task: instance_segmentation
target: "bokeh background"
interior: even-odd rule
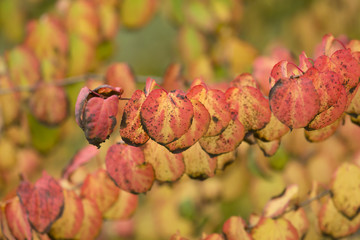
[[[38,54],[45,70],[48,63],[59,71],[55,74],[45,75],[49,77],[48,82],[75,76],[94,74],[103,75],[110,64],[116,62],[127,62],[135,72],[138,88],[142,88],[146,77],[153,76],[160,84],[166,71],[171,64],[178,64],[181,78],[178,86],[185,89],[195,77],[201,77],[209,83],[229,81],[239,74],[245,72],[253,72],[255,67],[264,56],[279,56],[296,61],[298,55],[304,50],[311,57],[323,35],[329,33],[342,39],[360,39],[360,0],[185,0],[0,0],[0,75],[5,74],[11,64],[16,69],[19,60],[9,60],[16,49],[26,42],[34,25],[41,26],[34,44],[35,50],[58,37],[51,33],[53,19],[59,22],[68,41],[68,50],[59,58],[59,52],[51,56]],[[299,200],[305,200],[314,180],[327,187],[335,169],[342,161],[360,159],[360,129],[347,119],[344,124],[333,137],[321,143],[307,143],[302,130],[294,130],[283,138],[281,147],[273,157],[267,159],[257,147],[242,143],[237,151],[225,156],[234,162],[223,170],[219,170],[215,177],[200,182],[184,177],[176,183],[156,185],[145,195],[141,195],[138,209],[131,220],[104,223],[99,239],[168,239],[176,232],[191,239],[199,239],[203,233],[221,232],[222,223],[231,216],[236,215],[248,219],[251,213],[261,213],[266,201],[284,191],[284,187],[293,183],[300,184]],[[1,124],[0,139],[0,194],[3,198],[12,193],[19,182],[18,173],[26,171],[30,179],[36,179],[43,168],[58,178],[63,168],[80,148],[87,145],[82,131],[75,123],[73,111],[77,94],[85,81],[65,86],[71,107],[70,116],[59,125],[50,127],[39,122],[27,106],[29,94],[21,94],[20,112],[15,119]],[[100,157],[80,169],[75,177],[81,182],[87,174],[102,165],[107,148],[116,140],[117,129],[115,135],[102,145]],[[316,220],[312,218],[312,226],[304,239],[324,239],[316,230]],[[0,99],[2,109],[8,103],[2,92]],[[102,82],[96,77],[91,84],[95,85]],[[7,114],[2,111],[2,119]],[[1,90],[9,89],[2,85]]]

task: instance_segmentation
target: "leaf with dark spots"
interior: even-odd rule
[[[346,94],[344,90],[344,86],[340,83],[340,76],[336,72],[330,71],[323,72],[319,72],[316,68],[312,67],[313,68],[308,69],[303,76],[311,79],[318,94],[320,102],[320,107],[319,112],[322,112],[326,110],[330,107],[334,105],[340,97],[340,94]]]
[[[262,94],[259,89],[248,86],[243,86],[239,88],[233,87],[228,89],[225,94],[228,105],[231,113],[235,117],[242,123],[247,131],[263,129],[269,121],[271,117],[271,113],[269,105],[269,100],[265,98]]]
[[[53,85],[49,85],[41,84],[35,91],[31,96],[29,102],[29,106],[32,113],[37,120],[42,123],[51,126],[56,126],[63,122],[67,117],[69,113],[69,105],[68,98],[64,89],[64,88],[57,86]]]
[[[88,145],[80,150],[80,151],[76,153],[72,160],[70,162],[64,169],[62,174],[62,178],[67,179],[71,176],[72,173],[82,165],[86,164],[88,162],[94,157],[98,154],[99,150],[94,146],[92,145]]]
[[[256,88],[260,88],[259,87],[257,83],[252,75],[248,73],[244,73],[240,75],[239,75],[233,80],[230,82],[230,86],[233,87],[239,87],[239,88],[243,86],[248,86]]]
[[[178,153],[183,151],[187,149],[193,145],[206,133],[210,123],[210,115],[206,108],[205,108],[203,104],[196,100],[192,99],[191,98],[191,102],[193,106],[194,111],[194,115],[192,123],[188,131],[178,139],[170,143],[165,145],[168,150],[174,153]]]
[[[215,171],[217,166],[217,157],[210,157],[201,147],[199,143],[196,143],[188,149],[182,153],[184,158],[185,168],[185,173],[190,177],[194,179],[204,180],[215,175]]]
[[[301,128],[307,126],[309,123],[318,113],[320,106],[320,102],[319,97],[313,84],[310,78],[303,77],[297,78],[283,78],[278,81],[270,91],[269,97],[270,101],[270,107],[272,112],[279,120],[290,128]]]
[[[115,144],[110,147],[107,152],[105,162],[108,174],[112,179],[118,187],[125,191],[133,193],[143,193],[149,191],[151,188],[155,179],[155,175],[153,166],[149,163],[145,162],[144,152],[139,148],[131,146],[124,144]]]
[[[146,162],[151,164],[154,168],[156,180],[163,182],[172,182],[177,180],[183,175],[185,171],[185,167],[182,153],[174,154],[169,151],[163,146],[159,144],[152,140],[149,140],[146,144],[142,146],[143,151]]]
[[[235,120],[231,120],[229,124],[225,130],[220,134],[216,136],[210,137],[204,137],[199,140],[201,147],[209,154],[214,156],[229,152],[235,150],[239,146],[245,135],[245,128],[237,118],[233,119]]]
[[[323,141],[327,139],[334,134],[340,125],[342,121],[342,118],[339,118],[334,122],[327,126],[316,130],[307,131],[307,130],[304,131],[305,135],[305,138],[310,142],[318,142]]]
[[[340,95],[340,97],[336,103],[328,109],[327,110],[320,113],[308,124],[305,129],[308,130],[314,130],[321,129],[325,127],[330,125],[339,119],[344,113],[346,107],[347,99],[346,94],[344,94],[345,89],[342,89],[343,92]]]
[[[136,90],[133,94],[130,100],[126,103],[123,114],[120,126],[120,134],[124,142],[130,145],[137,146],[141,145],[147,142],[149,138],[148,134],[144,130],[142,126],[141,121],[140,113],[141,107],[144,102],[146,98],[144,92],[140,90]]]
[[[187,132],[191,125],[194,114],[192,103],[181,90],[177,90],[167,93],[161,89],[154,89],[142,104],[140,113],[142,126],[147,134],[155,141],[164,145],[169,143],[179,138]]]
[[[215,136],[221,133],[228,125],[231,119],[231,116],[228,105],[226,102],[225,94],[222,91],[214,89],[207,90],[203,85],[196,85],[190,89],[187,93],[187,97],[190,99],[194,99],[200,101],[205,107],[208,111],[210,115],[211,119],[209,127],[207,131],[204,136]]]
[[[22,181],[17,190],[17,193],[24,208],[28,216],[29,221],[32,227],[37,231],[41,233],[45,233],[49,231],[51,226],[55,220],[59,218],[63,212],[64,202],[64,197],[62,189],[58,182],[49,175],[44,171],[42,176],[34,185],[26,181]]]
[[[86,104],[84,112],[83,123],[85,135],[88,141],[95,146],[100,147],[100,144],[105,141],[109,137],[113,130],[115,126],[116,122],[116,116],[118,109],[118,96],[114,95],[106,99],[100,98],[99,97],[91,98]]]

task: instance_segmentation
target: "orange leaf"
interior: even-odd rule
[[[165,147],[160,145],[154,141],[150,140],[143,146],[144,155],[146,162],[151,164],[154,168],[155,174],[155,178],[160,181],[164,182],[171,181],[176,181],[182,176],[185,171],[185,165],[183,160],[183,156],[181,153],[177,154],[174,154],[168,151]]]
[[[175,90],[167,94],[163,89],[156,89],[151,91],[142,105],[140,114],[143,128],[152,139],[161,144],[167,144],[179,138],[188,131],[192,121],[194,113],[191,101],[187,98],[183,92],[179,90]]]
[[[235,79],[230,82],[230,86],[232,87],[236,87],[241,88],[243,86],[247,86],[255,88],[259,88],[256,81],[255,80],[251,74],[247,73],[243,73],[243,74],[236,76]]]
[[[228,89],[225,94],[231,112],[233,116],[237,116],[238,120],[243,124],[246,130],[258,130],[264,128],[269,121],[270,121],[271,113],[269,106],[269,102],[262,94],[259,89],[253,87],[247,86],[243,86],[239,88],[233,87]]]
[[[87,175],[81,188],[81,197],[86,198],[93,200],[98,206],[100,212],[103,213],[109,209],[117,200],[119,194],[119,190],[114,183],[110,178],[107,173],[104,169],[99,169],[95,172]]]
[[[51,228],[49,233],[53,238],[60,239],[73,239],[80,229],[84,218],[84,210],[81,199],[78,196],[74,191],[63,189],[64,197],[64,210],[62,215],[59,219],[55,221]]]
[[[185,173],[192,178],[197,179],[201,179],[201,180],[205,179],[209,177],[213,177],[215,173],[215,170],[217,166],[217,158],[215,157],[211,157],[203,150],[202,149],[199,143],[196,143],[188,149],[182,153],[184,158],[185,166]]]
[[[210,122],[210,117],[209,113],[202,103],[194,99],[190,99],[193,106],[194,112],[194,117],[191,125],[188,131],[178,139],[164,146],[167,148],[167,149],[174,153],[182,152],[187,149],[193,145],[207,132]]]
[[[4,210],[8,226],[13,236],[17,239],[31,239],[32,234],[31,231],[31,227],[28,221],[24,207],[21,204],[18,197],[16,197],[11,201],[6,204]]]
[[[288,239],[295,240],[299,239],[299,237],[297,231],[292,224],[288,221],[284,219],[278,218],[280,219],[274,219],[262,217],[258,223],[251,231],[251,235],[254,240],[264,240],[268,239],[277,240],[281,240]]]
[[[318,142],[323,141],[327,139],[334,134],[340,125],[342,121],[342,118],[339,118],[334,122],[322,128],[316,130],[312,130],[310,131],[304,130],[305,136],[308,141],[313,142]]]
[[[301,240],[306,233],[309,227],[309,221],[305,212],[303,208],[299,208],[296,210],[294,210],[287,213],[283,215],[283,218],[289,221],[296,229],[299,237]]]
[[[325,234],[330,236],[334,238],[339,238],[347,236],[356,232],[360,227],[360,213],[354,219],[350,220],[338,211],[334,204],[333,200],[329,196],[325,202],[322,206],[319,212],[318,219],[320,230]]]
[[[128,219],[132,216],[136,209],[138,204],[138,195],[136,195],[120,190],[119,195],[116,201],[103,215],[105,219],[116,220],[124,220]]]
[[[231,120],[227,127],[220,135],[209,137],[204,137],[199,140],[201,147],[208,153],[212,155],[218,155],[229,152],[235,150],[239,146],[245,135],[245,128],[237,118],[235,120]]]
[[[252,239],[249,233],[245,230],[246,226],[246,224],[244,220],[240,217],[232,216],[225,222],[222,228],[222,230],[227,240],[250,240]]]
[[[276,217],[283,214],[286,209],[287,208],[290,201],[292,199],[296,196],[297,196],[299,189],[298,185],[291,185],[286,188],[282,194],[271,199],[266,205],[264,209],[264,216],[267,217]]]
[[[230,114],[228,105],[226,102],[225,94],[222,91],[214,89],[207,90],[203,85],[196,85],[189,89],[186,96],[190,99],[195,99],[201,102],[209,112],[211,119],[210,124],[208,130],[204,136],[215,136],[220,134],[228,125],[231,119],[231,115]]]
[[[95,239],[96,237],[100,232],[102,225],[102,215],[96,203],[95,204],[92,200],[85,198],[83,200],[82,198],[82,203],[84,211],[84,217],[80,228],[74,239],[86,240],[89,239]]]
[[[280,145],[280,140],[275,140],[268,142],[257,139],[256,138],[256,142],[257,144],[260,148],[266,157],[270,157],[274,155],[277,151]]]
[[[303,77],[295,77],[291,78],[283,78],[278,80],[275,85],[271,88],[269,96],[270,102],[270,107],[272,112],[279,120],[290,128],[299,128],[307,126],[319,111],[320,105],[319,97],[314,86],[312,82],[309,78]]]
[[[289,128],[281,122],[275,117],[273,113],[271,113],[271,117],[270,120],[267,125],[263,128],[255,132],[254,135],[257,138],[263,141],[271,141],[279,139],[286,134],[289,130]]]
[[[154,169],[151,164],[145,162],[145,158],[143,153],[141,149],[124,144],[115,144],[110,147],[107,152],[105,161],[107,170],[110,177],[114,180],[115,184],[125,191],[135,193],[141,193],[149,191],[154,181],[155,177]]]
[[[331,190],[333,194],[333,202],[336,208],[342,213],[350,219],[351,219],[358,215],[360,208],[360,167],[354,164],[350,163],[343,163],[337,170],[333,178],[331,186]]]
[[[136,90],[136,86],[135,77],[134,73],[130,66],[126,63],[112,63],[107,69],[105,77],[105,84],[107,84],[115,87],[119,87],[124,90],[124,95],[126,96],[130,96]]]
[[[120,126],[120,134],[124,142],[130,145],[137,146],[141,145],[145,143],[149,140],[149,136],[144,130],[142,126],[140,114],[141,107],[144,102],[146,98],[144,92],[140,90],[136,90],[133,94],[131,98],[126,104],[124,109]]]

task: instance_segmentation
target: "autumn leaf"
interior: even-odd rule
[[[244,73],[235,77],[230,83],[230,87],[236,87],[240,88],[244,86],[247,86],[255,88],[259,88],[259,87],[253,76],[249,73]]]
[[[210,122],[210,115],[205,106],[199,101],[191,98],[191,102],[193,106],[194,114],[193,120],[191,125],[187,132],[178,139],[170,143],[165,145],[168,150],[174,153],[178,153],[183,151],[187,149],[193,145],[207,132]]]
[[[274,114],[272,112],[271,115],[270,120],[265,127],[255,132],[254,131],[254,136],[259,139],[263,141],[273,141],[279,139],[287,133],[289,132],[289,128],[276,118]]]
[[[334,122],[322,128],[315,130],[311,130],[309,131],[304,129],[305,137],[309,142],[320,142],[325,140],[332,136],[336,131],[342,122],[342,118],[339,118]]]
[[[64,195],[64,210],[62,216],[54,222],[54,223],[51,227],[49,234],[52,237],[58,239],[69,239],[74,238],[80,229],[83,222],[84,216],[84,209],[81,198],[74,192],[76,191],[64,189],[63,191]]]
[[[318,113],[320,105],[319,97],[313,84],[311,79],[305,77],[301,77],[286,78],[288,79],[283,78],[279,79],[273,87],[271,88],[269,96],[270,102],[270,106],[271,110],[276,117],[283,123],[291,129],[296,128],[301,128],[307,126],[309,123]]]
[[[163,82],[161,85],[164,90],[169,91],[176,89],[183,89],[184,87],[184,80],[182,76],[182,72],[183,68],[182,68],[181,64],[177,63],[173,63],[168,66],[163,77]]]
[[[153,166],[149,163],[145,162],[145,158],[143,153],[141,149],[136,147],[131,146],[124,144],[115,144],[110,147],[107,152],[105,162],[107,171],[109,175],[113,180],[118,187],[128,192],[135,193],[141,193],[149,191],[155,179],[155,175]]]
[[[244,138],[245,134],[245,128],[237,118],[233,119],[235,120],[231,120],[227,127],[220,135],[209,137],[202,137],[199,141],[201,146],[208,154],[213,155],[218,155],[232,151],[236,149],[240,144]]]
[[[333,178],[331,186],[331,191],[333,195],[333,202],[336,208],[347,217],[350,219],[352,219],[357,216],[360,210],[360,168],[354,164],[348,163],[343,163],[337,170]]]
[[[289,221],[296,229],[300,238],[300,239],[304,236],[305,236],[309,227],[309,223],[310,224],[304,208],[298,208],[298,209],[291,211],[288,212],[283,215],[283,218]]]
[[[122,220],[129,219],[134,213],[138,205],[138,195],[132,194],[125,191],[120,190],[119,193],[118,197],[116,201],[103,215],[105,219],[114,220]]]
[[[81,200],[82,202],[83,207],[84,211],[84,217],[80,228],[74,239],[86,240],[89,239],[95,239],[96,237],[100,232],[102,225],[102,215],[96,203],[89,199],[85,198]]]
[[[264,128],[269,121],[270,121],[271,113],[269,106],[269,102],[262,94],[259,89],[253,87],[247,86],[242,86],[241,88],[233,87],[228,89],[225,94],[226,99],[229,105],[230,113],[231,111],[232,116],[236,116],[243,125],[247,131],[258,130]]]
[[[257,225],[251,230],[251,235],[254,240],[273,239],[273,240],[294,239],[299,239],[299,237],[297,231],[294,227],[290,222],[286,220],[281,218],[277,219],[273,219],[264,217],[262,217],[259,221]]]
[[[320,230],[325,234],[334,238],[339,238],[347,236],[356,232],[360,227],[360,214],[357,214],[356,217],[350,220],[338,211],[334,204],[333,200],[329,196],[325,201],[320,210],[318,216],[318,221]]]
[[[64,205],[64,198],[63,191],[61,187],[58,182],[44,171],[42,176],[34,185],[26,181],[22,181],[18,188],[17,193],[24,208],[28,216],[29,221],[33,228],[37,231],[41,233],[45,233],[49,231],[51,226],[61,215],[63,211]]]
[[[142,126],[140,114],[141,107],[144,102],[146,98],[144,92],[140,90],[136,90],[133,94],[131,98],[126,104],[124,109],[120,126],[120,134],[124,142],[130,145],[137,146],[141,145],[145,143],[149,140],[149,136],[144,130]]]
[[[213,233],[206,236],[207,237],[202,237],[201,240],[224,240],[223,236],[221,234],[215,233]]]
[[[202,180],[214,176],[217,165],[217,157],[210,157],[201,147],[199,143],[196,143],[188,149],[182,153],[184,159],[185,167],[185,173],[190,177],[194,179],[200,179]]]
[[[208,111],[210,115],[210,122],[208,130],[204,136],[206,137],[219,135],[228,125],[231,119],[231,117],[225,95],[222,91],[214,89],[207,89],[202,85],[195,85],[189,89],[186,95],[189,99],[194,99],[200,101],[205,107]]]
[[[62,178],[67,179],[70,177],[73,172],[81,166],[87,163],[88,162],[99,153],[99,149],[92,145],[88,145],[77,152],[70,162],[68,164],[63,170],[62,174]]]
[[[130,66],[126,63],[118,62],[120,63],[114,63],[110,65],[107,69],[105,76],[105,83],[111,86],[118,87],[119,87],[124,90],[124,94],[125,96],[129,96],[135,92],[136,90],[136,78],[133,71]]]
[[[146,162],[151,164],[154,168],[155,174],[155,178],[159,181],[166,182],[170,182],[178,180],[182,176],[185,171],[185,166],[182,153],[174,154],[167,150],[164,146],[160,145],[154,141],[150,140],[142,147],[144,154]]]
[[[104,169],[99,169],[92,174],[88,174],[83,183],[81,187],[81,197],[90,199],[98,205],[98,208],[101,213],[105,212],[114,204],[118,197],[119,193],[119,189],[110,178],[107,173]]]
[[[252,239],[250,235],[245,229],[247,226],[245,222],[241,217],[233,216],[232,216],[225,222],[222,228],[222,232],[223,232],[227,240],[237,240],[241,239],[246,240],[250,240]]]
[[[298,185],[291,185],[286,188],[282,194],[271,199],[265,206],[263,215],[266,217],[271,217],[273,218],[283,214],[286,209],[287,208],[290,201],[292,199],[296,196],[297,196],[299,189]]]
[[[194,113],[191,101],[187,98],[183,92],[179,90],[175,90],[167,94],[163,89],[156,89],[151,91],[142,105],[140,114],[142,125],[146,133],[155,141],[164,145],[169,143],[179,138],[188,131],[192,121]]]
[[[67,95],[64,89],[60,87],[53,85],[48,85],[42,84],[36,88],[35,92],[31,96],[29,102],[29,107],[32,113],[37,120],[42,123],[50,126],[54,126],[58,125],[64,121],[67,117],[69,113],[69,104]]]
[[[157,6],[157,2],[154,0],[126,0],[121,2],[120,9],[120,13],[119,15],[121,19],[121,23],[124,24],[125,27],[130,28],[139,28],[143,26],[148,23],[153,16],[155,12]]]
[[[85,135],[88,141],[99,148],[101,143],[108,139],[114,128],[116,124],[116,116],[118,109],[118,97],[114,95],[106,99],[96,97],[89,100],[86,105],[84,110],[83,123]]]
[[[24,207],[21,204],[18,197],[15,197],[9,202],[5,205],[4,211],[9,229],[14,237],[17,239],[31,239],[31,235],[32,236],[30,223],[28,221]]]
[[[277,151],[280,146],[280,140],[275,140],[268,142],[257,139],[256,138],[256,142],[257,144],[260,148],[266,157],[270,157],[274,155]]]

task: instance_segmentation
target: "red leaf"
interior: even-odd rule
[[[76,154],[72,159],[69,164],[65,167],[62,174],[62,178],[67,179],[68,179],[73,172],[81,166],[87,163],[88,162],[99,153],[99,151],[96,147],[92,145],[88,145],[80,150]]]
[[[210,122],[210,114],[202,103],[194,99],[190,99],[193,106],[194,112],[194,117],[191,125],[188,131],[178,139],[164,146],[167,148],[167,149],[174,153],[178,153],[183,151],[187,149],[193,145],[207,132]]]
[[[168,151],[164,146],[160,145],[154,141],[150,140],[143,146],[143,150],[146,162],[151,164],[154,168],[155,174],[155,178],[160,181],[165,182],[170,182],[178,180],[183,174],[185,170],[185,167],[182,154],[174,154]]]
[[[226,91],[225,95],[228,103],[231,114],[239,120],[244,126],[246,130],[258,130],[264,128],[269,121],[270,121],[271,113],[269,106],[269,101],[262,94],[259,89],[252,87],[248,86],[244,86],[239,88],[235,87],[230,88]]]
[[[229,124],[225,130],[219,135],[211,137],[204,137],[199,140],[201,147],[208,153],[212,155],[218,155],[229,152],[235,150],[239,146],[245,135],[245,128],[237,118],[235,120],[231,120]]]
[[[41,84],[35,91],[31,96],[29,102],[29,106],[32,113],[37,120],[43,123],[51,126],[55,126],[63,122],[67,118],[69,111],[69,105],[67,97],[65,90],[61,87],[53,85],[49,85]]]
[[[28,221],[25,211],[24,207],[21,204],[18,197],[16,197],[11,201],[6,204],[4,209],[8,225],[9,228],[13,236],[17,239],[30,239],[32,238],[31,227]]]
[[[126,63],[112,63],[107,69],[105,77],[105,83],[111,86],[118,87],[122,89],[123,89],[125,97],[126,96],[130,96],[136,89],[135,75],[134,74],[130,66]]]
[[[61,239],[73,239],[79,231],[84,219],[84,209],[82,201],[74,191],[63,189],[64,197],[64,210],[62,216],[54,222],[54,223],[51,227],[49,234],[52,238]]]
[[[186,133],[190,126],[194,115],[192,103],[181,90],[177,90],[167,93],[161,89],[154,89],[149,95],[141,106],[141,118],[144,129],[152,139],[161,144],[167,144],[179,138]]]
[[[319,97],[311,80],[305,77],[301,77],[297,78],[279,79],[272,89],[271,89],[269,97],[271,110],[273,113],[279,120],[290,128],[298,128],[305,127],[315,116],[319,112],[320,104]]]
[[[42,177],[33,185],[26,181],[21,182],[18,188],[17,193],[19,197],[22,204],[27,212],[29,221],[33,228],[40,233],[44,233],[49,231],[51,226],[55,220],[59,218],[63,212],[64,202],[64,197],[62,189],[57,181],[54,179],[44,171]]]
[[[83,122],[83,116],[85,108],[85,106],[87,102],[87,98],[89,95],[91,91],[90,90],[88,87],[83,87],[80,91],[78,95],[75,107],[75,118],[78,125],[83,129],[84,129]]]
[[[141,145],[145,143],[149,140],[149,136],[144,130],[142,126],[140,114],[141,107],[144,102],[146,98],[144,92],[140,90],[136,90],[133,94],[131,98],[126,104],[124,109],[120,126],[120,133],[122,140],[126,143],[130,145],[137,146]]]
[[[84,240],[91,239],[95,239],[96,237],[100,232],[102,224],[102,215],[96,203],[86,198],[82,199],[82,203],[84,211],[84,217],[80,228],[74,239],[79,239]]]
[[[175,63],[168,66],[164,75],[163,80],[162,86],[165,90],[170,91],[176,89],[183,89],[184,87],[184,80],[182,76],[181,77],[182,68],[180,64]]]
[[[208,130],[204,136],[215,136],[221,133],[228,125],[231,119],[231,115],[230,114],[228,105],[226,102],[225,94],[222,91],[214,89],[207,90],[203,85],[196,85],[188,90],[187,97],[190,99],[194,99],[200,101],[205,107],[208,111],[210,115],[211,119],[210,124]]]
[[[141,149],[127,145],[123,144],[115,144],[110,147],[107,152],[105,161],[107,170],[109,175],[114,181],[117,186],[126,191],[134,193],[141,193],[149,191],[152,186],[153,182],[155,178],[154,170],[151,164],[145,162],[144,154]]]
[[[110,178],[107,173],[104,169],[99,169],[92,174],[87,175],[81,188],[81,195],[82,197],[90,199],[97,204],[100,212],[103,213],[109,209],[113,205],[117,199],[119,194],[119,190],[114,183]]]
[[[85,135],[88,141],[99,148],[101,143],[108,139],[114,128],[116,124],[116,117],[118,109],[118,96],[114,95],[106,99],[101,98],[97,97],[91,98],[87,103],[84,110],[83,124],[84,128]]]
[[[251,74],[247,73],[242,73],[244,74],[239,75],[233,80],[230,82],[230,86],[232,87],[236,87],[241,88],[243,86],[247,86],[255,88],[259,88],[256,81],[255,80]]]

